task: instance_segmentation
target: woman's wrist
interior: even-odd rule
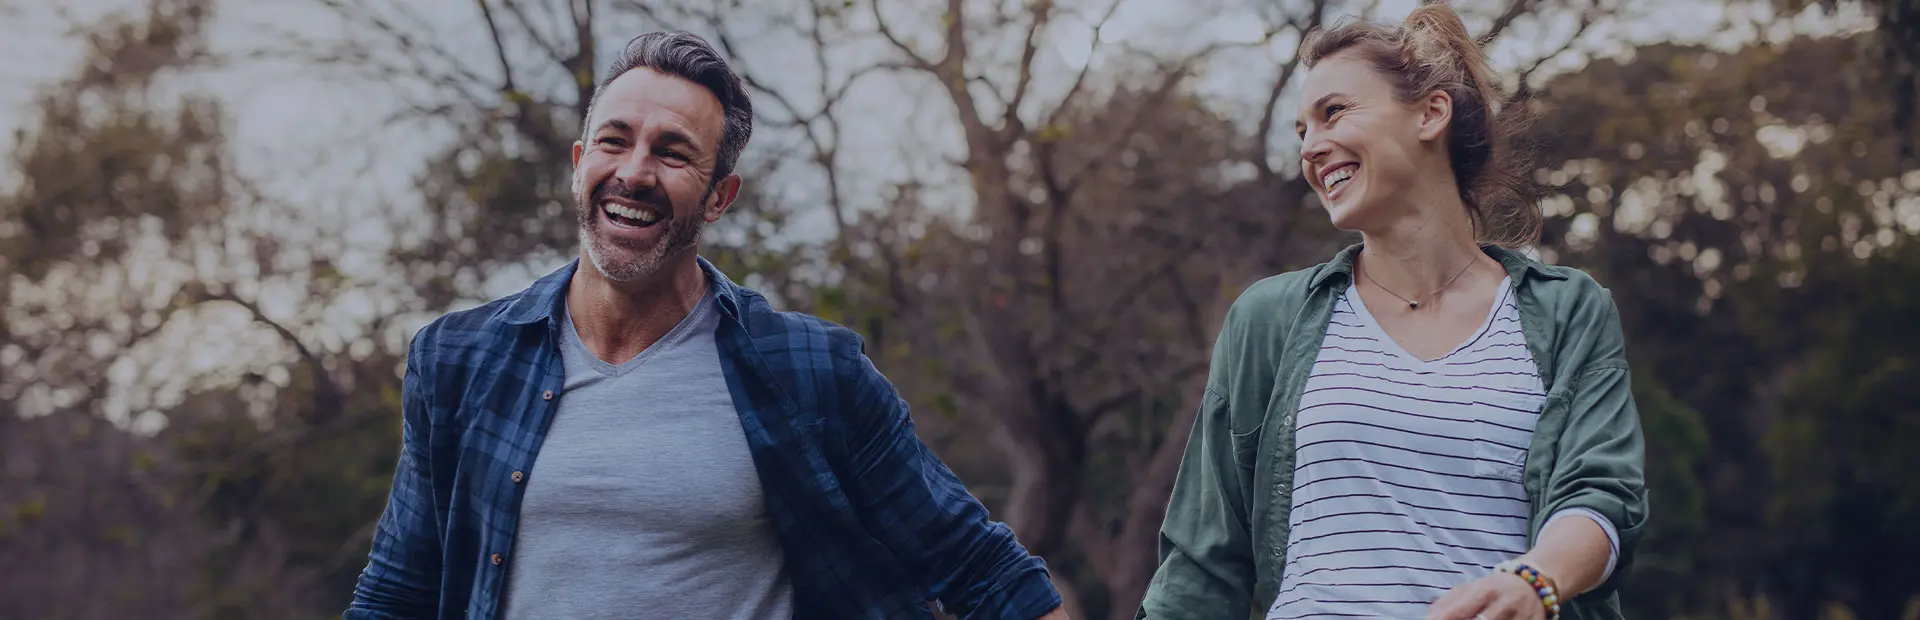
[[[1533,589],[1545,611],[1545,620],[1558,620],[1560,614],[1562,598],[1556,582],[1547,574],[1523,556],[1502,562],[1495,566],[1495,571],[1508,574],[1523,580]]]

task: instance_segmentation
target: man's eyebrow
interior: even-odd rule
[[[659,143],[682,145],[688,148],[696,151],[700,150],[698,142],[694,140],[687,134],[675,129],[661,129],[658,138]]]
[[[623,120],[617,119],[609,119],[604,121],[596,128],[595,133],[611,128],[619,131],[626,132],[631,130],[630,125]]]

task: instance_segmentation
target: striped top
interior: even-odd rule
[[[1339,617],[1424,618],[1428,604],[1452,588],[1487,575],[1495,564],[1527,551],[1528,500],[1521,482],[1529,442],[1545,397],[1538,369],[1525,342],[1509,277],[1479,331],[1447,355],[1425,362],[1407,353],[1380,328],[1351,285],[1339,301],[1299,403],[1290,537],[1282,581],[1268,620]]]

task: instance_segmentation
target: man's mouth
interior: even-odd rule
[[[612,201],[603,201],[600,206],[602,211],[613,224],[628,228],[647,228],[662,220],[661,214],[652,208],[644,206],[628,206]]]

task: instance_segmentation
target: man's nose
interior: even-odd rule
[[[626,186],[630,188],[653,187],[657,182],[658,160],[649,153],[643,150],[637,150],[630,153],[620,161],[613,172],[614,177]]]

